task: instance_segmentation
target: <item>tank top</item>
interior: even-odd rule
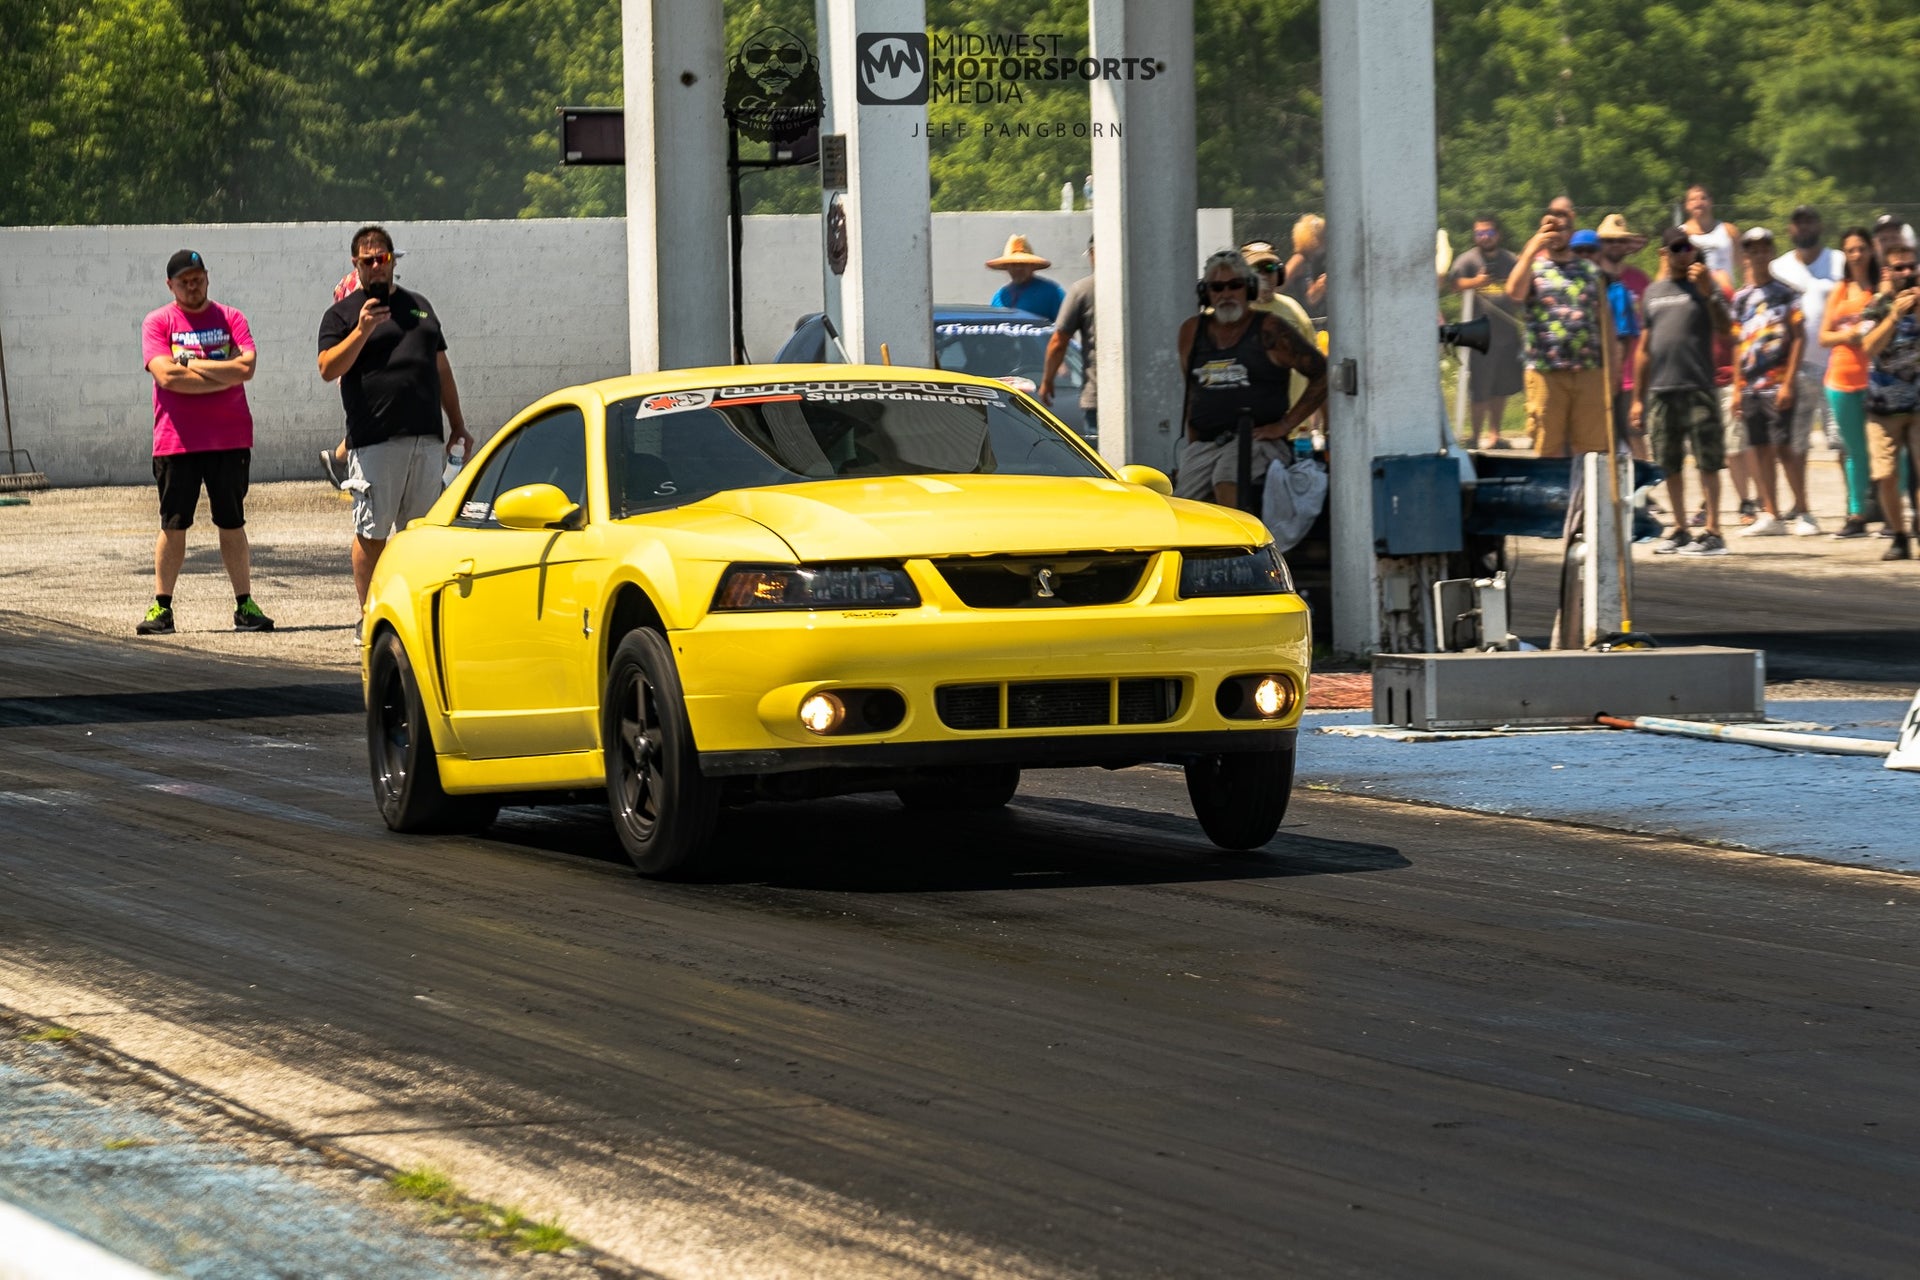
[[[1829,358],[1824,381],[1826,388],[1843,392],[1863,392],[1868,385],[1868,364],[1861,351],[1853,346],[1839,345],[1827,349]],[[1825,322],[1837,332],[1846,332],[1848,328],[1860,325],[1860,313],[1873,297],[1872,290],[1859,286],[1849,278],[1837,286],[1828,298]]]
[[[1237,343],[1223,349],[1214,342],[1207,321],[1197,326],[1187,366],[1193,384],[1188,421],[1196,437],[1208,442],[1235,430],[1244,413],[1250,413],[1254,426],[1270,425],[1284,417],[1291,404],[1290,385],[1291,371],[1276,365],[1266,354],[1262,333],[1267,315],[1256,310]]]
[[[1689,239],[1701,252],[1705,263],[1711,271],[1725,276],[1730,282],[1733,278],[1733,244],[1724,221],[1719,221],[1709,232],[1702,234],[1690,234]]]

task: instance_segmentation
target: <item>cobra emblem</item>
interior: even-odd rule
[[[1048,567],[1042,567],[1035,572],[1035,587],[1037,597],[1045,599],[1055,598],[1055,592],[1053,588],[1054,571]]]

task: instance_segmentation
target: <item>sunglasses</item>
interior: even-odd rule
[[[1254,269],[1259,273],[1268,275],[1275,274],[1280,270],[1280,264],[1272,262],[1264,262],[1259,264],[1255,264]]]
[[[393,263],[399,254],[389,251],[364,255],[354,259],[357,265],[365,267],[375,267]]]
[[[799,65],[805,58],[804,50],[797,46],[789,45],[773,49],[762,47],[751,47],[742,51],[742,60],[749,65],[758,65],[775,60],[787,65]]]
[[[1588,256],[1596,255],[1599,251],[1598,246],[1580,246],[1573,250],[1576,254]]]
[[[1240,279],[1221,281],[1209,281],[1207,287],[1210,293],[1222,293],[1237,290],[1245,290],[1246,282]]]
[[[1690,243],[1671,245],[1666,251],[1671,255],[1685,255],[1695,253],[1698,247]]]

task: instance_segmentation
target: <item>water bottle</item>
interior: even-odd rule
[[[466,454],[466,446],[462,443],[456,443],[450,447],[442,478],[443,489],[451,485],[463,466]]]
[[[1293,454],[1296,461],[1311,459],[1313,455],[1313,440],[1310,434],[1302,434],[1294,437],[1292,441]]]

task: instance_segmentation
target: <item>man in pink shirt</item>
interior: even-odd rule
[[[253,424],[243,385],[253,377],[256,355],[249,327],[242,313],[208,298],[208,273],[200,253],[184,249],[174,253],[167,263],[167,285],[175,301],[148,314],[142,326],[143,359],[154,381],[153,471],[159,488],[161,527],[155,550],[156,598],[135,630],[141,635],[173,634],[172,592],[185,557],[186,530],[191,527],[204,485],[222,557],[237,599],[232,621],[236,630],[271,631],[274,625],[250,596],[249,542],[245,533],[244,502],[248,488]]]

